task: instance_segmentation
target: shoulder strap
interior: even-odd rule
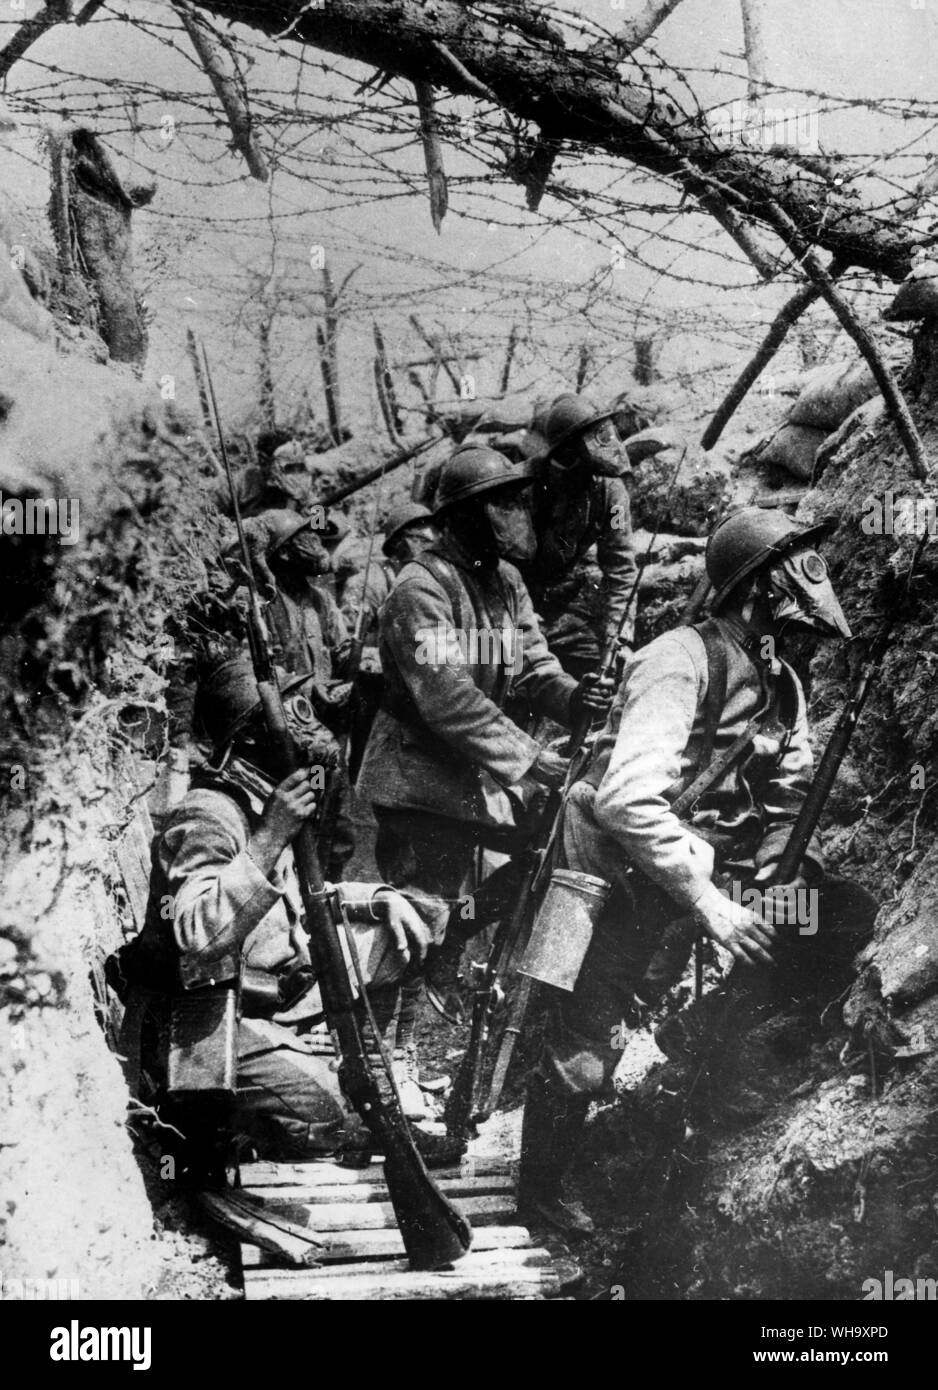
[[[712,758],[721,715],[725,704],[728,674],[725,642],[714,619],[708,619],[695,627],[705,646],[708,669],[708,682],[703,714],[704,724],[700,751],[697,763],[698,771],[708,765]]]
[[[444,591],[453,609],[454,623],[457,628],[462,628],[462,589],[451,562],[434,550],[428,550],[413,559],[412,563],[425,569],[437,582]]]

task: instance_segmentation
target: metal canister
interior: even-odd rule
[[[519,968],[521,974],[569,992],[573,990],[600,914],[612,888],[605,879],[569,869],[553,870],[548,888],[535,919],[530,938]]]

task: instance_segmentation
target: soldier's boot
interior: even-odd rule
[[[426,1098],[420,1086],[420,1075],[416,1033],[421,993],[421,979],[405,980],[401,988],[400,1011],[395,1026],[396,1046],[393,1051],[393,1064],[394,1075],[404,1114],[409,1120],[425,1120],[429,1114]]]
[[[579,1146],[591,1100],[590,1096],[563,1097],[550,1090],[542,1078],[535,1076],[530,1082],[523,1118],[518,1196],[518,1214],[523,1219],[546,1222],[569,1237],[584,1238],[594,1231],[594,1224],[580,1203],[565,1198],[563,1180]]]

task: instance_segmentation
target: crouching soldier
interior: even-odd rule
[[[141,935],[122,953],[121,968],[129,984],[194,999],[209,985],[242,978],[233,1127],[265,1158],[299,1158],[365,1147],[369,1138],[341,1095],[331,1057],[313,1053],[311,1031],[324,1017],[303,923],[303,912],[290,845],[301,827],[316,812],[323,755],[331,743],[304,696],[287,682],[282,693],[288,723],[307,765],[277,784],[272,773],[273,756],[250,663],[241,657],[218,668],[197,692],[197,715],[214,753],[166,824],[156,847],[147,918]],[[377,1021],[392,1016],[402,979],[424,959],[430,935],[418,914],[397,892],[379,884],[350,883],[340,886]]]
[[[608,1088],[621,1052],[622,1024],[636,1026],[639,1005],[662,990],[662,946],[674,947],[675,932],[684,945],[668,984],[679,978],[699,932],[726,948],[735,961],[731,982],[760,980],[790,996],[806,989],[827,989],[831,998],[844,987],[854,953],[871,929],[876,904],[856,886],[824,879],[817,837],[810,843],[797,881],[768,890],[762,902],[740,885],[770,884],[811,780],[812,761],[803,691],[795,672],[777,653],[788,634],[846,639],[851,635],[815,543],[820,528],[804,530],[782,513],[746,508],[719,524],[707,545],[707,570],[714,592],[711,618],[696,628],[672,630],[632,656],[586,775],[572,787],[564,815],[563,846],[566,867],[606,881],[613,888],[595,928],[572,993],[563,996],[530,1084],[524,1119],[519,1208],[573,1233],[592,1227],[579,1204],[563,1201],[562,1178],[572,1159],[591,1100]],[[796,932],[793,908],[813,888],[820,898],[819,918]]]

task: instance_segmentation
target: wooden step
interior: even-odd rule
[[[253,1188],[245,1187],[240,1190],[254,1202],[267,1207],[280,1204],[322,1205],[347,1202],[380,1202],[389,1200],[387,1185],[382,1181],[351,1185],[293,1186]],[[458,1199],[514,1192],[514,1180],[508,1175],[492,1175],[485,1177],[454,1177],[437,1179],[437,1186],[447,1196]]]
[[[427,1272],[411,1270],[405,1261],[394,1260],[331,1267],[326,1270],[244,1270],[245,1296],[249,1301],[288,1299],[324,1301],[369,1301],[483,1299],[493,1300],[542,1299],[558,1295],[569,1282],[567,1270],[554,1264],[548,1251],[534,1248],[527,1250],[472,1251],[448,1269]]]
[[[366,1260],[381,1260],[404,1257],[404,1246],[399,1230],[395,1228],[375,1230],[348,1230],[330,1237],[328,1244],[320,1247],[314,1253],[319,1264],[336,1264]],[[514,1225],[481,1226],[473,1230],[473,1253],[494,1250],[508,1250],[521,1251],[533,1247],[533,1239],[525,1227]],[[243,1269],[270,1268],[283,1263],[277,1256],[253,1245],[242,1244],[241,1250]]]
[[[374,1162],[363,1168],[355,1168],[329,1161],[300,1163],[255,1163],[242,1165],[240,1172],[241,1185],[245,1188],[253,1188],[284,1186],[315,1186],[356,1185],[383,1181],[383,1158],[377,1156]],[[437,1181],[478,1176],[510,1175],[513,1164],[501,1159],[482,1160],[467,1158],[461,1164],[431,1170],[431,1174]]]

